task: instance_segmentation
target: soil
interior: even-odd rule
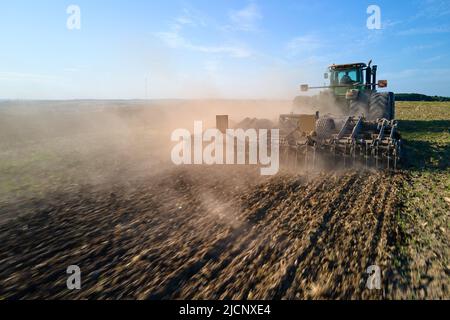
[[[271,178],[262,178],[255,167],[173,167],[158,175],[132,181],[122,181],[97,188],[82,186],[75,190],[64,190],[44,200],[36,200],[20,206],[21,211],[31,210],[21,218],[3,224],[0,228],[0,244],[9,251],[0,251],[0,297],[9,299],[24,298],[157,299],[315,299],[331,298],[352,299],[377,299],[389,297],[389,260],[399,234],[394,220],[402,174],[375,172],[347,171],[312,175],[283,173]],[[82,291],[68,291],[66,285],[68,265],[78,265],[82,272]],[[383,272],[381,291],[366,289],[367,267],[378,264]]]

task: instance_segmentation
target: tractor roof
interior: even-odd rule
[[[342,70],[360,68],[365,68],[367,65],[364,63],[352,63],[348,64],[334,64],[329,67],[331,71],[332,70]]]

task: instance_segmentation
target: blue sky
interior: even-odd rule
[[[0,98],[21,99],[56,99],[95,98],[99,99],[132,98],[291,98],[297,94],[300,83],[323,84],[323,73],[329,64],[373,60],[379,67],[379,78],[389,80],[389,89],[395,92],[413,92],[450,96],[450,0],[373,1],[351,0],[334,1],[270,0],[172,0],[162,1],[114,0],[30,1],[16,0],[0,2]],[[381,30],[369,30],[366,26],[368,6],[374,4],[380,6],[382,26]],[[68,15],[65,10],[73,3],[81,8],[81,30],[69,30],[66,26]]]

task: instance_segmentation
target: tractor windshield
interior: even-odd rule
[[[361,82],[360,75],[360,74],[357,69],[349,69],[347,70],[337,70],[332,72],[331,83],[331,85],[351,85],[358,82]]]

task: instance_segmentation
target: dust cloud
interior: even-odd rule
[[[402,177],[355,172],[313,174],[285,171],[274,177],[262,177],[255,166],[176,166],[170,163],[171,131],[180,128],[192,129],[194,120],[204,120],[205,127],[214,126],[216,114],[228,114],[234,123],[249,117],[276,121],[278,115],[292,111],[291,101],[190,101],[174,100],[170,101],[128,101],[4,102],[0,104],[0,230],[0,240],[7,249],[0,253],[0,260],[6,262],[0,276],[5,285],[0,287],[0,295],[5,298],[158,299],[231,299],[382,298],[381,293],[361,290],[365,267],[375,260],[383,267],[388,265],[390,235],[395,231],[392,222],[398,201],[396,196]],[[53,284],[66,282],[63,270],[75,260],[83,267],[83,291],[71,291]],[[23,282],[22,273],[39,268]],[[374,194],[382,194],[382,202]]]
[[[291,111],[291,101],[193,100],[115,101],[83,100],[81,101],[0,101],[0,169],[3,179],[3,184],[0,190],[2,202],[15,203],[21,199],[28,199],[36,196],[44,198],[45,194],[86,185],[99,187],[106,186],[116,181],[128,181],[135,178],[148,177],[171,168],[170,153],[174,144],[170,139],[174,129],[183,128],[193,131],[194,120],[202,120],[205,128],[214,127],[216,114],[228,114],[232,125],[247,117],[264,118],[276,121],[279,114]]]

